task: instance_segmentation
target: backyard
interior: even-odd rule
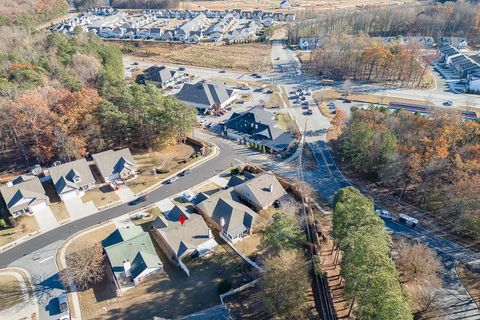
[[[235,45],[195,45],[173,44],[165,44],[153,42],[143,43],[119,42],[114,42],[113,44],[120,46],[126,54],[145,58],[153,63],[166,63],[186,65],[191,65],[201,67],[224,69],[231,69],[246,72],[263,72],[271,69],[270,52],[270,46],[266,44],[255,43]]]

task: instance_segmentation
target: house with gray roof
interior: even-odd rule
[[[296,140],[295,135],[276,127],[277,124],[272,113],[260,107],[255,107],[243,113],[238,113],[234,112],[228,120],[220,124],[222,134],[233,139],[256,144],[264,146],[267,152],[276,153],[282,152],[290,147]]]
[[[125,148],[117,151],[109,150],[100,153],[94,154],[92,156],[94,163],[100,174],[103,178],[105,182],[109,183],[118,180],[127,180],[132,178],[136,176],[137,171],[137,167],[135,163],[134,159],[129,149]]]
[[[145,84],[149,84],[150,83],[155,85],[160,88],[164,88],[175,83],[177,81],[184,77],[184,74],[176,71],[165,66],[159,66],[155,65],[148,68],[143,71],[143,76]]]
[[[0,192],[5,202],[7,208],[14,218],[16,218],[25,213],[31,213],[36,209],[44,208],[50,204],[49,199],[38,177],[34,176],[22,177],[17,178],[0,188]]]
[[[286,195],[286,191],[275,176],[273,173],[263,173],[252,179],[246,181],[233,187],[234,190],[241,200],[256,208],[257,211],[264,210],[271,206],[276,201]]]
[[[132,285],[136,285],[153,275],[163,271],[163,265],[158,256],[148,233],[144,232],[141,227],[130,224],[117,229],[101,242],[109,265],[113,273],[118,288],[127,287]]]
[[[213,250],[218,244],[214,238],[211,230],[203,219],[201,215],[194,213],[189,213],[184,206],[175,205],[170,211],[163,215],[158,216],[151,225],[151,232],[158,245],[174,264],[178,266],[183,258],[190,256],[201,256]]]
[[[96,186],[96,182],[94,178],[87,162],[84,158],[78,160],[69,162],[49,168],[49,173],[57,193],[62,200],[69,199],[75,197],[82,197],[87,190],[94,189]]]
[[[241,201],[234,189],[230,188],[225,190],[220,191],[212,195],[205,200],[196,205],[197,212],[201,214],[207,222],[220,231],[221,235],[233,242],[239,241],[251,235],[253,226],[258,215],[254,211],[244,204]]]
[[[237,91],[229,88],[221,83],[212,83],[201,81],[194,84],[187,83],[183,85],[182,89],[176,94],[176,98],[200,110],[213,109],[217,110],[222,109],[235,101],[238,95]]]

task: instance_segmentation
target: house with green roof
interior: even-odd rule
[[[142,228],[134,224],[119,228],[102,241],[102,244],[109,264],[119,288],[136,285],[153,275],[163,271],[163,265],[157,254],[154,246],[148,233],[144,232]]]

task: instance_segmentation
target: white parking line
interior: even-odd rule
[[[39,263],[43,263],[54,258],[55,257],[51,256],[49,257],[44,259],[40,261],[39,262]]]

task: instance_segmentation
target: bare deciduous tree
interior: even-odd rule
[[[67,267],[61,272],[61,280],[67,287],[73,281],[79,290],[85,290],[90,285],[99,282],[103,279],[105,274],[104,269],[104,263],[103,250],[101,244],[97,243],[91,247],[75,240],[70,246],[72,252],[66,256]]]
[[[402,239],[397,246],[398,255],[395,260],[400,273],[400,277],[402,282],[416,283],[431,282],[438,279],[438,274],[442,269],[439,259],[434,251],[427,246],[421,243],[410,243]]]

